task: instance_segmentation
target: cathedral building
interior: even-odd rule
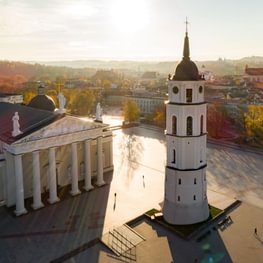
[[[44,94],[44,88],[39,86],[39,94],[26,106],[4,102],[0,102],[0,205],[6,205],[8,207],[15,206],[15,214],[18,216],[27,213],[25,205],[25,199],[32,197],[32,204],[33,209],[38,209],[44,206],[42,199],[43,193],[47,193],[48,197],[48,202],[52,204],[60,201],[58,191],[64,186],[70,185],[70,193],[72,196],[80,194],[83,191],[90,191],[93,187],[92,182],[99,186],[105,184],[102,173],[113,170],[112,147],[112,132],[107,129],[108,125],[98,122],[87,121],[77,117],[68,115],[64,113],[65,99],[60,93],[60,108],[57,109],[52,99]],[[84,182],[84,188],[80,190],[79,183],[82,179]]]
[[[194,62],[190,60],[189,41],[187,29],[184,41],[183,60],[178,64],[174,76],[169,76],[168,83],[168,100],[166,112],[166,130],[167,152],[167,159],[165,179],[165,197],[163,211],[164,218],[169,224],[183,225],[192,224],[206,220],[209,214],[207,195],[206,168],[206,145],[207,137],[206,122],[207,106],[204,100],[204,80],[199,74],[198,69]]]

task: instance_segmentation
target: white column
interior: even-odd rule
[[[16,216],[19,216],[24,214],[28,212],[27,211],[24,206],[24,195],[23,176],[22,159],[22,155],[15,155],[14,157],[15,169],[16,187],[16,208],[15,212]]]
[[[48,202],[52,204],[57,202],[60,200],[57,195],[57,187],[56,170],[56,163],[55,148],[49,148],[49,185],[49,197]]]
[[[90,147],[91,142],[90,140],[86,140],[85,143],[85,154],[84,152],[85,158],[85,184],[84,188],[87,192],[88,191],[94,188],[91,183],[91,145]]]
[[[97,140],[97,180],[96,184],[99,186],[101,186],[105,184],[104,180],[103,179],[103,163],[102,146],[102,137],[98,137]]]
[[[72,143],[71,146],[71,179],[72,177],[71,184],[71,189],[70,194],[74,196],[79,194],[81,193],[78,187],[78,164],[77,147],[77,143]]]
[[[32,153],[32,158],[33,164],[32,162],[33,168],[33,178],[32,182],[33,192],[33,201],[32,208],[34,209],[38,209],[43,207],[44,206],[41,200],[41,191],[40,172],[40,168],[39,155],[39,151],[36,151]]]
[[[110,166],[113,166],[113,153],[112,140],[110,142],[110,148],[109,152],[110,156],[109,155],[110,161]]]

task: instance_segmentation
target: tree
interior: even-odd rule
[[[137,104],[133,101],[129,99],[124,102],[124,111],[123,109],[124,120],[127,121],[131,122],[136,121],[139,119],[140,115],[140,110]]]
[[[249,107],[248,105],[248,110],[245,114],[244,112],[244,117],[245,135],[246,139],[251,140],[258,143],[263,144],[263,106],[254,105],[250,105]]]
[[[73,99],[71,105],[70,103],[71,113],[80,115],[84,116],[85,115],[89,115],[93,110],[94,112],[95,103],[96,99],[92,91],[82,91],[78,93],[77,93]]]
[[[23,103],[27,105],[32,99],[32,98],[36,96],[37,94],[36,90],[32,89],[27,89],[22,92],[23,96]]]
[[[216,104],[209,105],[208,109],[207,122],[207,127],[208,133],[211,137],[216,138],[220,138],[224,136],[224,134],[226,123],[226,113],[223,107],[219,104],[215,103]]]
[[[105,89],[110,89],[112,84],[110,80],[105,79],[105,80],[102,81],[102,87]]]
[[[166,126],[166,108],[165,104],[161,104],[157,106],[156,107],[154,111],[154,115],[153,119],[155,124],[160,127],[163,128],[167,127]]]

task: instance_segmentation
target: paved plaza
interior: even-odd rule
[[[152,208],[159,208],[163,201],[164,189],[164,172],[166,153],[165,137],[160,131],[147,127],[136,127],[128,129],[114,131],[114,174],[105,174],[106,185],[75,197],[66,197],[60,202],[46,207],[38,211],[33,211],[16,219],[11,210],[4,207],[0,207],[0,262],[118,262],[109,250],[98,242],[98,238],[110,230],[142,214]],[[144,222],[133,227],[147,239],[139,244],[136,250],[137,262],[192,262],[196,259],[203,263],[208,262],[263,262],[263,154],[237,150],[208,143],[207,162],[208,199],[210,203],[222,209],[226,208],[236,199],[242,200],[242,205],[231,212],[233,223],[223,231],[211,229],[211,233],[201,242],[183,240],[161,227]],[[211,255],[216,255],[213,261],[208,261]],[[258,235],[254,235],[254,227],[257,227]]]

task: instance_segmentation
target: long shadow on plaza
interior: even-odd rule
[[[102,233],[110,189],[110,185],[112,178],[112,172],[104,175],[104,179],[107,184],[101,187],[96,188],[89,192],[82,191],[80,195],[73,197],[67,198],[67,194],[63,197],[60,192],[61,201],[52,205],[48,205],[44,208],[36,211],[31,211],[27,214],[17,218],[5,209],[1,210],[0,231],[0,262],[63,262],[77,255],[97,243]],[[99,255],[92,255],[96,263]]]
[[[141,159],[144,152],[143,143],[142,145],[141,138],[137,136],[133,133],[131,129],[125,129],[123,133],[124,133],[124,135],[119,143],[118,148],[118,153],[120,156],[120,161],[115,165],[115,169],[119,169],[120,170],[120,172],[123,167],[127,167],[127,170],[125,174],[126,179],[126,183],[129,184],[132,180],[134,175],[134,171],[139,167],[140,163],[139,163]],[[127,164],[128,161],[128,166]]]
[[[153,258],[158,255],[155,253],[161,254],[165,253],[169,257],[163,262],[168,262],[170,256],[170,262],[176,262],[180,263],[191,262],[199,262],[203,263],[216,262],[228,263],[233,262],[222,239],[219,234],[217,228],[213,227],[210,227],[205,230],[205,236],[202,232],[196,237],[189,240],[185,240],[181,238],[174,233],[160,225],[156,223],[152,222],[148,220],[144,220],[139,222],[134,226],[135,230],[146,238],[146,241],[142,243],[138,246],[137,250],[138,258],[140,255],[147,247],[148,249],[147,253]],[[150,247],[152,243],[153,248]]]

